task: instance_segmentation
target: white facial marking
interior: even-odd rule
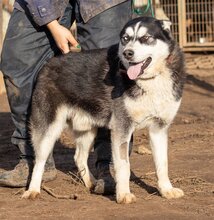
[[[129,27],[127,28],[125,33],[130,36],[134,36],[134,31],[132,27]]]
[[[138,30],[139,32],[139,27],[141,22],[139,22],[135,25],[134,30],[134,36],[135,36],[133,41],[135,41],[137,36]]]
[[[138,31],[137,30],[136,35],[138,38],[143,36],[147,34],[148,30],[146,27],[140,27]]]

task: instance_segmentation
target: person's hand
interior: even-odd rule
[[[59,24],[57,20],[55,20],[47,24],[47,26],[51,33],[58,47],[61,51],[61,52],[65,54],[69,52],[70,50],[70,46],[77,47],[79,45],[78,43],[71,33],[68,29]]]

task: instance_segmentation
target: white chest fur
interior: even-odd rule
[[[137,84],[142,88],[144,92],[141,96],[136,99],[133,99],[129,97],[126,97],[125,102],[126,107],[130,116],[135,123],[138,128],[142,128],[148,126],[155,121],[153,119],[160,119],[166,123],[166,124],[170,124],[175,116],[178,109],[180,105],[180,101],[175,101],[173,94],[173,82],[171,78],[169,73],[165,75],[159,75],[154,78],[149,80],[138,80]]]

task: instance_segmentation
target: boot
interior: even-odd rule
[[[116,185],[111,173],[110,168],[111,165],[108,163],[102,162],[98,162],[96,167],[97,169],[97,180],[96,185],[94,189],[94,193],[98,194],[107,195],[111,195],[115,193],[115,187]]]
[[[1,174],[0,175],[0,186],[13,187],[23,187],[28,186],[30,182],[33,169],[33,159],[32,157],[28,157],[24,156],[26,157],[21,157],[19,162],[14,169],[10,171],[6,171]],[[51,162],[47,161],[46,165],[45,166],[45,170],[43,176],[43,181],[46,182],[56,179],[57,173],[53,159]]]

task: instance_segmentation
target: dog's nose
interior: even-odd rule
[[[130,59],[133,57],[134,53],[134,51],[129,49],[128,49],[124,51],[123,54],[125,58],[129,60]]]

